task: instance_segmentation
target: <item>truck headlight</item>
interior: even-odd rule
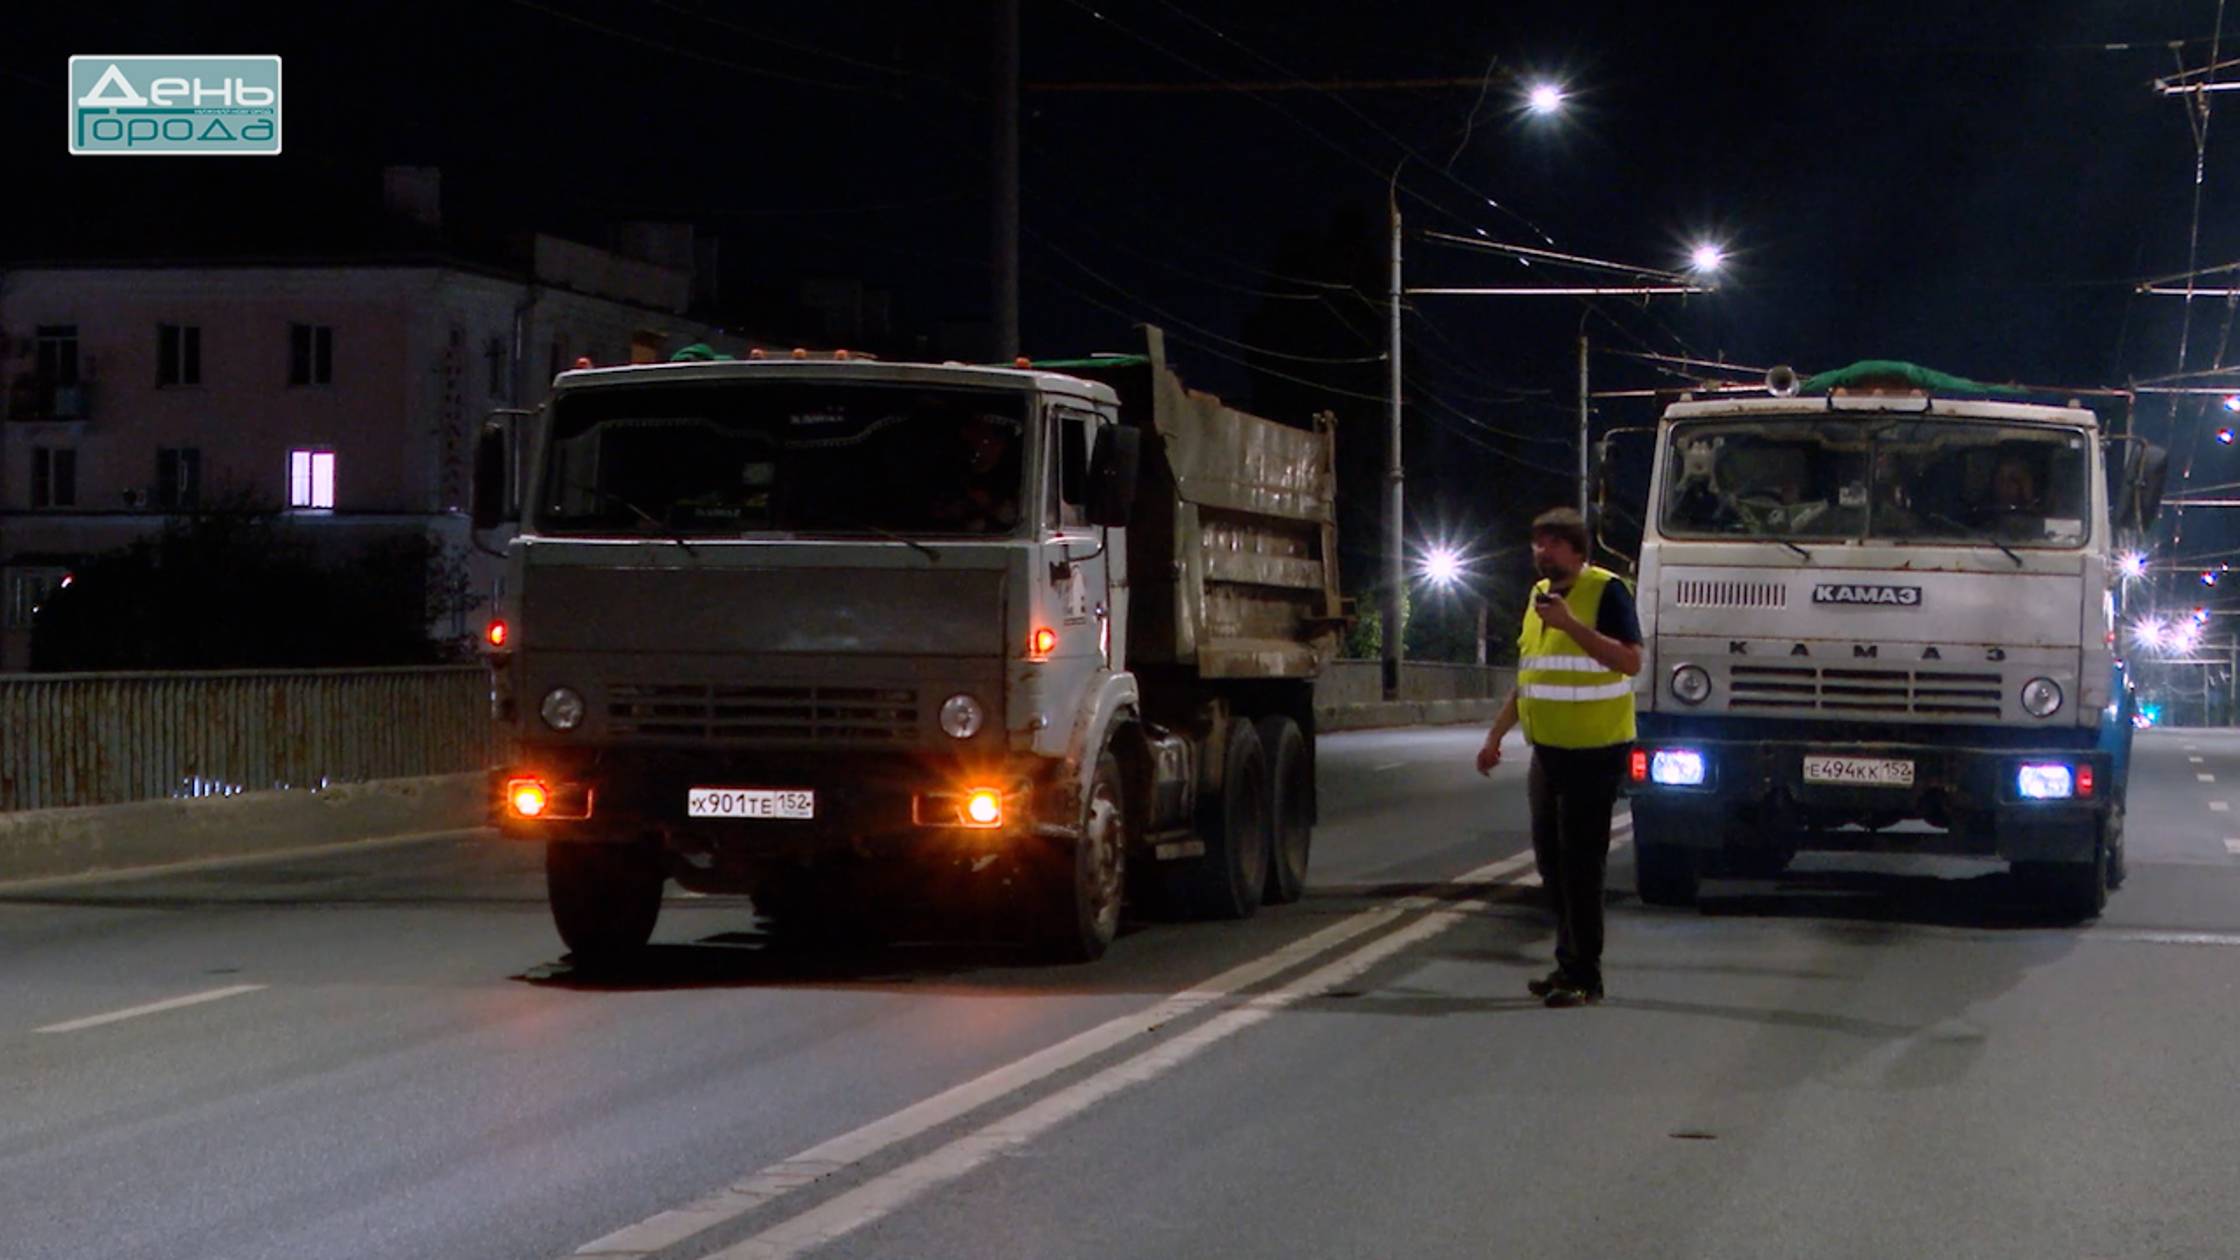
[[[2049,717],[2061,708],[2063,701],[2063,693],[2059,685],[2050,679],[2041,677],[2028,681],[2023,687],[2020,694],[2022,707],[2032,716],[2040,718]]]
[[[939,720],[942,730],[951,737],[962,740],[971,738],[981,730],[985,721],[984,707],[972,695],[959,693],[948,698],[939,710]]]
[[[1702,667],[1691,664],[1683,664],[1674,669],[1670,678],[1670,689],[1676,698],[1689,705],[1701,704],[1710,694],[1712,685],[1710,675]]]
[[[572,688],[561,686],[549,691],[540,704],[540,715],[548,726],[557,731],[569,731],[578,727],[584,718],[586,707],[583,697]]]

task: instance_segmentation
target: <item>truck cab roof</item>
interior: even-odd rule
[[[1920,394],[1876,393],[1754,398],[1724,398],[1673,403],[1663,414],[1666,421],[1724,418],[1732,419],[1816,415],[1883,415],[2034,423],[2097,430],[2100,421],[2092,410],[2082,407],[1933,397]]]
[[[923,363],[857,359],[721,359],[578,369],[560,373],[554,383],[555,393],[585,389],[665,383],[700,383],[733,380],[824,381],[870,381],[933,386],[957,386],[1037,392],[1110,407],[1118,404],[1112,387],[1060,372],[950,363]]]

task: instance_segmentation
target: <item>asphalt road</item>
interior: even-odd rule
[[[537,853],[480,834],[126,880],[0,890],[0,1257],[201,1258],[769,1257],[1506,1256],[2233,1256],[2226,1191],[2240,1178],[2239,1005],[2240,733],[2145,734],[2132,789],[2131,880],[2094,924],[2052,927],[2016,900],[1998,863],[1810,856],[1781,881],[1712,884],[1701,912],[1642,909],[1624,849],[1613,856],[1608,1003],[1550,1012],[1522,995],[1552,946],[1530,884],[1519,756],[1487,782],[1468,769],[1474,729],[1345,734],[1323,744],[1324,807],[1309,898],[1242,924],[1139,924],[1099,965],[1039,968],[1002,945],[917,945],[846,958],[765,949],[745,901],[671,896],[651,959],[631,976],[593,981],[569,970],[544,909]]]

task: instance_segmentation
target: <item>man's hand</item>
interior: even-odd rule
[[[1566,600],[1560,597],[1536,602],[1536,609],[1542,621],[1550,628],[1575,637],[1577,632],[1585,628]]]
[[[1475,762],[1478,773],[1483,777],[1502,761],[1501,734],[1496,732],[1490,734],[1477,754]]]

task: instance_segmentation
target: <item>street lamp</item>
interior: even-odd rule
[[[1463,567],[1460,555],[1453,548],[1442,546],[1433,546],[1428,553],[1423,566],[1424,576],[1434,585],[1443,589],[1451,588],[1461,580]]]
[[[1723,247],[1714,242],[1702,242],[1694,246],[1690,252],[1690,265],[1692,270],[1701,275],[1709,275],[1717,272],[1723,267],[1726,257]]]
[[[1388,312],[1388,429],[1385,510],[1384,598],[1382,602],[1382,680],[1385,699],[1398,699],[1404,646],[1405,569],[1403,536],[1404,468],[1402,457],[1403,381],[1402,331],[1403,275],[1403,222],[1397,199],[1397,178],[1405,164],[1404,157],[1394,168],[1388,184],[1388,214],[1390,234]],[[1533,114],[1547,118],[1561,112],[1566,98],[1561,86],[1550,79],[1531,84],[1524,101]]]

